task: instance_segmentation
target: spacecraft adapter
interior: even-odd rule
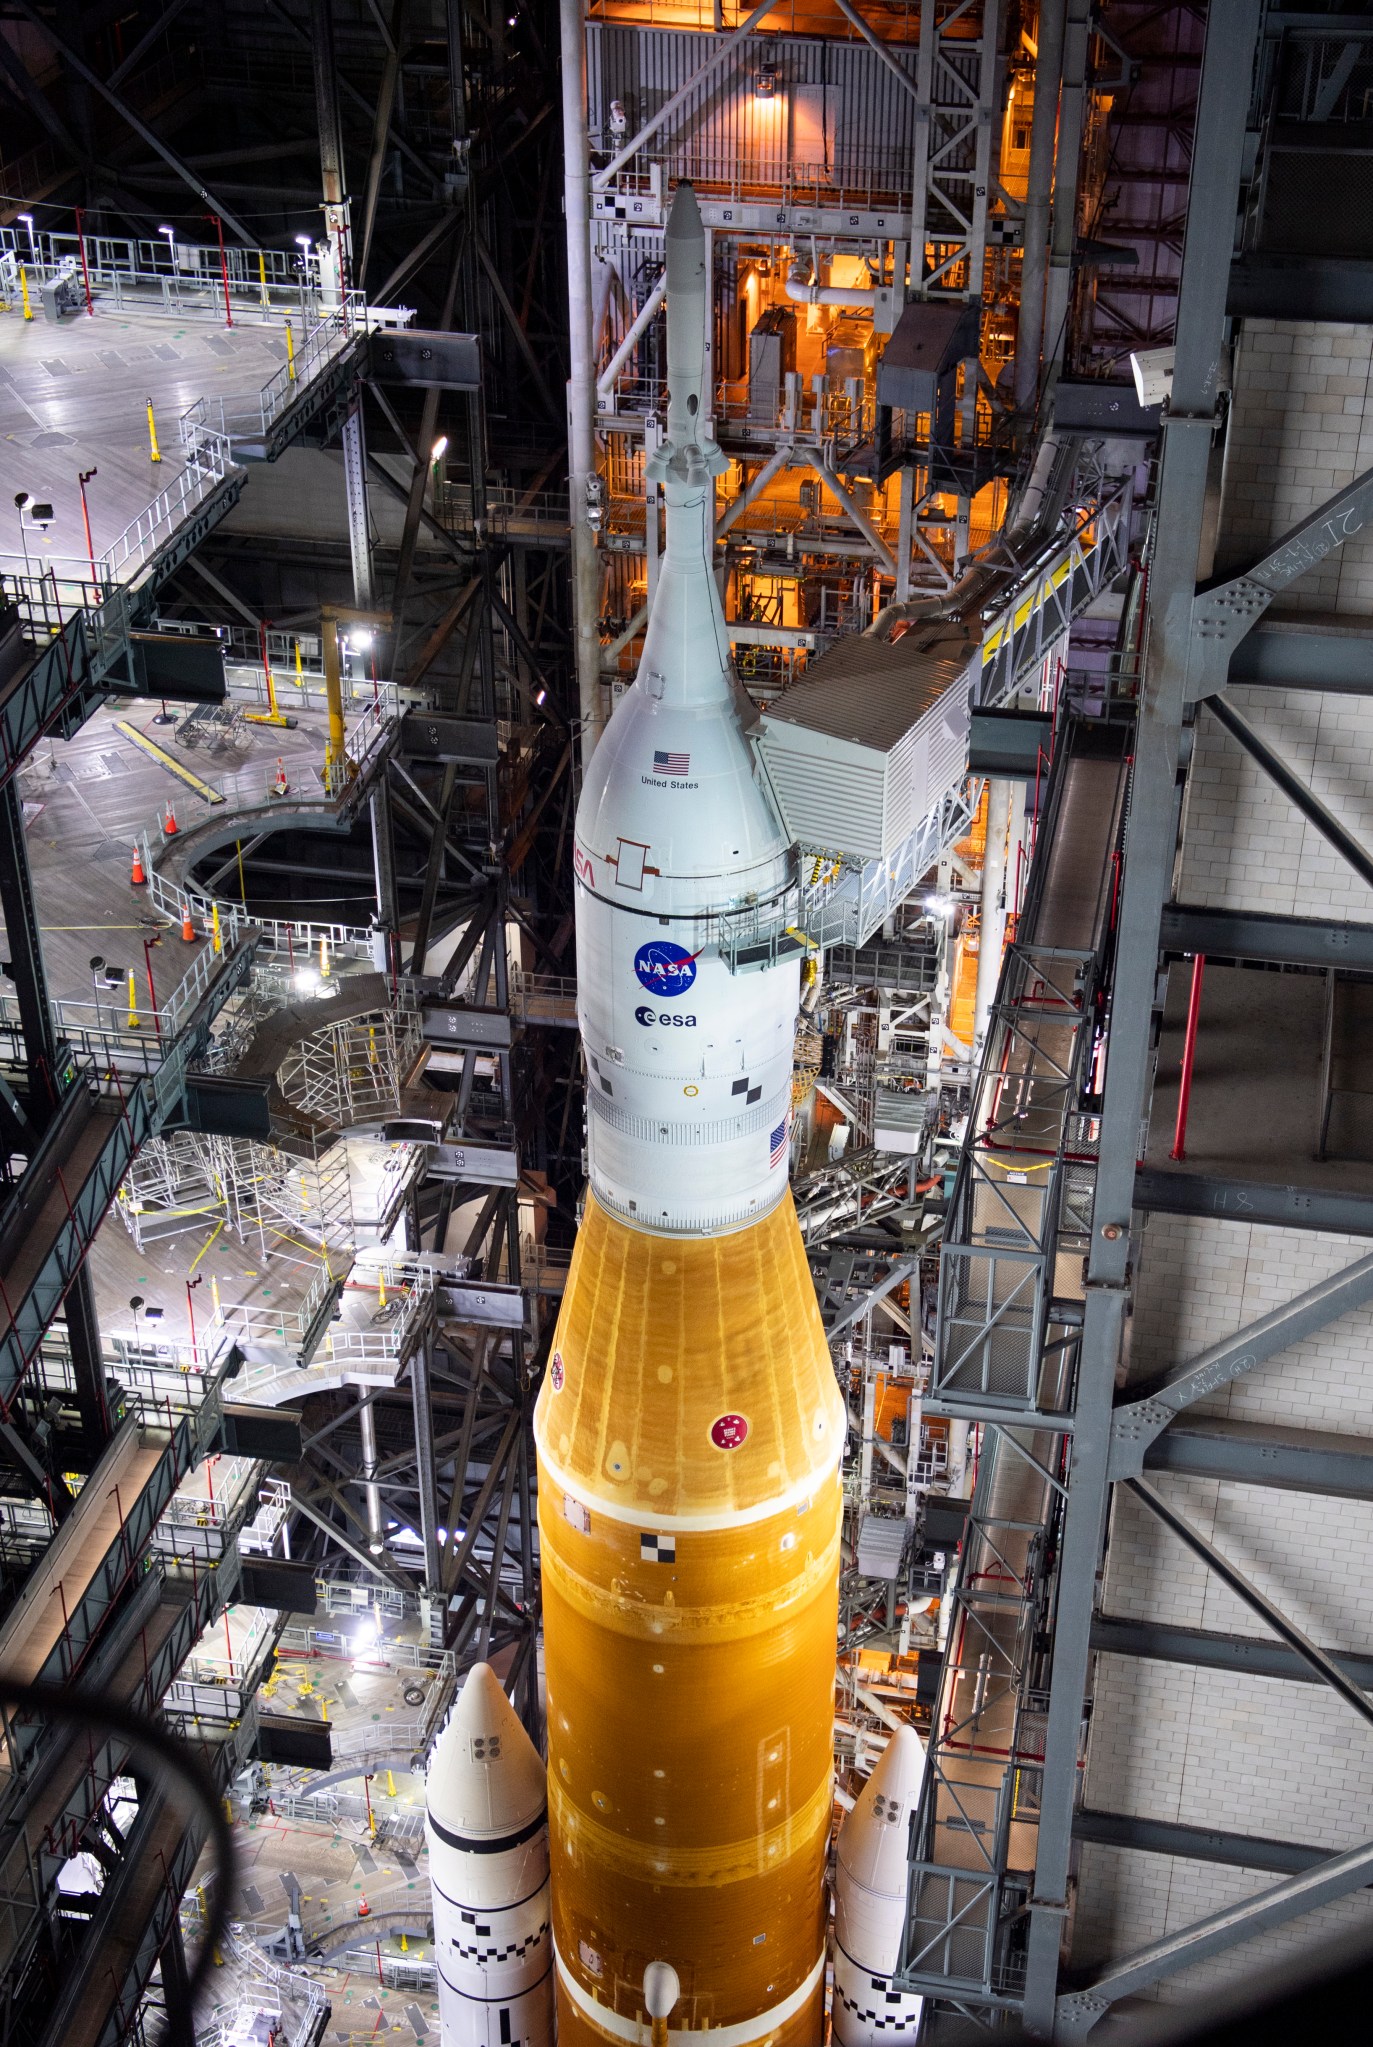
[[[693,192],[681,186],[667,223],[669,400],[666,437],[654,459],[666,503],[666,545],[637,677],[616,708],[587,773],[575,829],[580,1028],[587,1061],[590,1189],[535,1419],[548,1705],[550,1859],[560,2047],[640,2041],[666,2023],[674,2047],[811,2047],[822,2029],[843,1409],[788,1188],[792,1055],[800,971],[794,954],[736,974],[721,951],[732,929],[776,929],[792,869],[791,843],[756,775],[747,735],[753,708],[735,681],[711,556],[711,477],[724,463],[704,420],[705,236]],[[670,2020],[645,2010],[644,1970],[666,1964],[679,1980]]]
[[[906,1911],[910,1820],[918,1799],[925,1765],[922,1743],[912,1727],[901,1726],[893,1734],[839,1833],[836,1851],[833,2034],[837,2047],[877,2047],[894,2035],[915,2038],[923,2002],[920,1996],[895,1990],[891,1981],[898,1959]]]
[[[489,1665],[481,1662],[472,1667],[431,1759],[427,1779],[426,1822],[443,2047],[551,2047],[554,2036],[546,1781],[540,1757]]]

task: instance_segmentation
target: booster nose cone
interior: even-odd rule
[[[498,2041],[525,2047],[552,2047],[554,2030],[545,1775],[541,1760],[489,1665],[480,1662],[471,1669],[429,1764],[426,1825],[438,1984],[441,2047],[495,2047]]]
[[[922,2007],[920,1996],[893,1988],[891,1979],[899,1958],[907,1894],[910,1821],[918,1799],[925,1766],[924,1748],[913,1730],[905,1726],[894,1731],[866,1786],[840,1829],[836,1852],[833,2031],[836,2047],[878,2047],[895,2032],[916,2036]]]
[[[876,1896],[905,1903],[909,1816],[917,1801],[925,1767],[924,1749],[914,1729],[903,1726],[895,1730],[853,1808],[840,1828],[837,1850],[841,1887],[845,1877]]]
[[[437,1742],[428,1775],[427,1805],[430,1818],[447,1833],[471,1840],[499,1839],[517,1832],[543,1812],[546,1800],[545,1767],[489,1664],[477,1663],[468,1673],[451,1718]]]

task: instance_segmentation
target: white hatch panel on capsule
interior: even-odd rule
[[[872,2047],[898,2033],[914,2036],[923,2004],[923,1998],[893,1989],[891,1979],[899,1957],[907,1899],[910,1820],[917,1803],[925,1766],[924,1749],[914,1730],[904,1727],[896,1730],[840,1830],[836,1850],[833,2031],[838,2047]]]
[[[552,2047],[554,2029],[546,1781],[543,1764],[489,1665],[475,1664],[430,1760],[426,1820],[443,2047]]]

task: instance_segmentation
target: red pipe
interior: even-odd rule
[[[1185,1146],[1206,955],[1198,954],[1193,957],[1193,969],[1186,1022],[1173,1146],[1169,1157],[1175,1161],[1186,1160]]]

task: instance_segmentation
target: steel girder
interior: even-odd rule
[[[1147,1449],[1182,1411],[1199,1399],[1205,1398],[1335,1319],[1373,1299],[1373,1259],[1373,1254],[1357,1261],[1215,1345],[1175,1371],[1153,1390],[1114,1409],[1110,1477],[1139,1475]]]
[[[1057,1999],[1055,2037],[1072,2040],[1086,2035],[1114,2002],[1259,1934],[1373,1882],[1373,1845],[1372,1841],[1343,1854],[1324,1858],[1318,1864],[1244,1901],[1199,1921],[1105,1969],[1091,1984]]]

